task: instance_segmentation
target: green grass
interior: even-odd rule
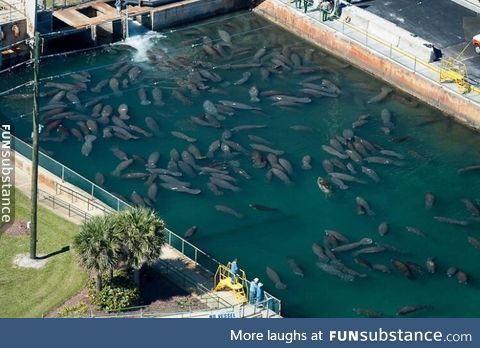
[[[51,257],[42,269],[22,269],[13,267],[12,261],[15,255],[29,252],[30,236],[7,236],[3,234],[0,239],[0,317],[40,317],[61,304],[74,295],[86,284],[87,274],[78,266],[71,250]],[[56,215],[43,207],[39,207],[38,216],[38,234],[37,255],[44,255],[57,251],[64,247],[69,246],[78,230],[78,226]],[[30,220],[30,200],[17,190],[15,194],[15,219]]]

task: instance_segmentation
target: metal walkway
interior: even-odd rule
[[[126,16],[131,17],[144,14],[148,14],[154,11],[159,11],[172,8],[185,6],[191,3],[199,2],[196,0],[185,0],[167,4],[156,7],[152,7],[127,5],[127,8],[118,13],[113,5],[111,0],[99,0],[97,1],[87,2],[79,5],[54,11],[53,16],[57,19],[74,28],[83,28],[120,20]]]

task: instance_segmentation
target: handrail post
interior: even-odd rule
[[[61,176],[62,174],[61,180],[62,178],[62,182],[65,182],[64,176],[65,172],[65,166],[62,165],[62,173]]]

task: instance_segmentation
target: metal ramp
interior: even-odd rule
[[[227,290],[232,292],[236,300],[240,303],[248,303],[248,292],[249,288],[245,273],[243,270],[239,270],[239,276],[234,277],[230,270],[231,264],[229,261],[226,266],[221,264],[219,265],[214,278],[214,291],[222,291]]]

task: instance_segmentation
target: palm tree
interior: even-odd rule
[[[73,247],[78,257],[80,263],[87,271],[96,273],[96,290],[99,291],[102,289],[102,275],[106,272],[111,273],[117,265],[119,260],[120,244],[119,239],[113,227],[113,220],[114,216],[110,215],[104,215],[102,216],[94,216],[81,226],[79,234],[75,236],[73,243]]]
[[[122,248],[127,264],[133,268],[134,272],[134,282],[138,287],[140,280],[140,270],[145,263],[151,263],[157,260],[160,256],[162,247],[165,242],[165,222],[154,213],[151,209],[142,207],[136,207],[134,208],[129,208],[116,214],[115,218],[114,227],[115,233],[121,237]]]

